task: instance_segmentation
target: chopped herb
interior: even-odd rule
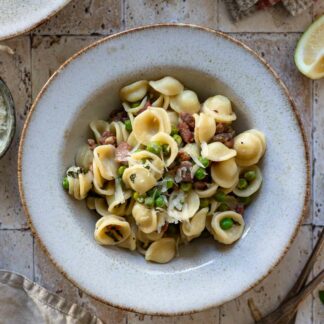
[[[171,124],[171,136],[175,135],[179,133],[179,130],[177,126],[173,124],[172,126]]]
[[[131,182],[134,183],[136,178],[136,174],[131,174],[130,177]]]

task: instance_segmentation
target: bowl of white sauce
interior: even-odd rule
[[[14,102],[9,89],[3,80],[0,77],[0,158],[2,158],[5,154],[9,148],[14,136],[15,130],[15,115]]]

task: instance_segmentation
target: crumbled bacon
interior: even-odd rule
[[[184,151],[180,150],[178,153],[177,158],[178,156],[179,161],[190,161],[191,157]]]
[[[212,139],[212,141],[216,142],[220,142],[227,146],[227,147],[232,148],[234,144],[235,131],[232,127],[231,125],[223,123],[216,123],[216,132]]]
[[[197,181],[195,182],[194,183],[194,188],[197,190],[204,190],[208,188],[208,186],[206,182],[201,181]]]
[[[115,156],[115,158],[116,162],[120,163],[127,162],[127,158],[129,157],[129,153],[132,149],[132,146],[130,145],[126,142],[121,142],[116,149]]]
[[[244,211],[244,204],[240,203],[238,203],[235,209],[235,210],[237,213],[242,215],[243,217]]]
[[[190,129],[188,125],[184,122],[180,121],[178,125],[179,131],[180,134],[182,138],[185,143],[192,143],[194,140],[194,135],[192,131],[190,131]]]
[[[193,131],[195,127],[195,121],[194,117],[190,114],[189,113],[181,112],[179,115],[180,119],[188,125],[190,130]]]
[[[116,145],[116,138],[114,134],[110,131],[104,131],[99,139],[99,143],[102,145],[106,145],[110,144],[112,145]]]
[[[87,141],[90,149],[93,150],[97,147],[97,145],[94,139],[88,139]]]
[[[129,118],[126,111],[121,111],[117,112],[117,113],[113,115],[112,120],[115,121],[124,121],[128,119],[129,119]]]

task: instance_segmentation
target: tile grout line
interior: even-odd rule
[[[126,28],[126,3],[125,1],[127,0],[122,0],[121,3],[121,20],[122,30],[125,30]]]

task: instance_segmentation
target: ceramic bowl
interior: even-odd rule
[[[0,40],[10,38],[27,32],[44,22],[55,14],[72,0],[50,0],[52,1],[44,0],[1,0],[0,21]]]
[[[258,283],[274,268],[290,245],[301,222],[308,193],[309,178],[307,152],[304,135],[293,103],[288,94],[287,90],[273,70],[250,49],[238,41],[220,32],[191,25],[164,24],[139,28],[113,35],[96,42],[73,56],[51,77],[38,96],[27,119],[20,144],[19,159],[19,181],[21,198],[32,227],[48,254],[61,271],[76,285],[98,299],[123,309],[152,314],[179,314],[198,311],[226,302],[238,296]],[[123,250],[99,246],[93,239],[93,234],[96,217],[87,210],[84,203],[72,200],[61,187],[61,180],[67,167],[74,163],[76,148],[88,138],[88,123],[94,119],[107,118],[111,111],[121,105],[117,94],[122,86],[139,79],[156,79],[166,75],[174,76],[187,87],[196,91],[202,101],[213,94],[223,94],[231,98],[238,116],[235,128],[239,131],[250,128],[258,128],[266,134],[268,146],[265,157],[261,166],[264,178],[263,186],[257,198],[245,212],[246,227],[242,239],[230,247],[222,247],[210,239],[198,239],[180,249],[180,256],[166,265],[147,263],[141,255]]]

